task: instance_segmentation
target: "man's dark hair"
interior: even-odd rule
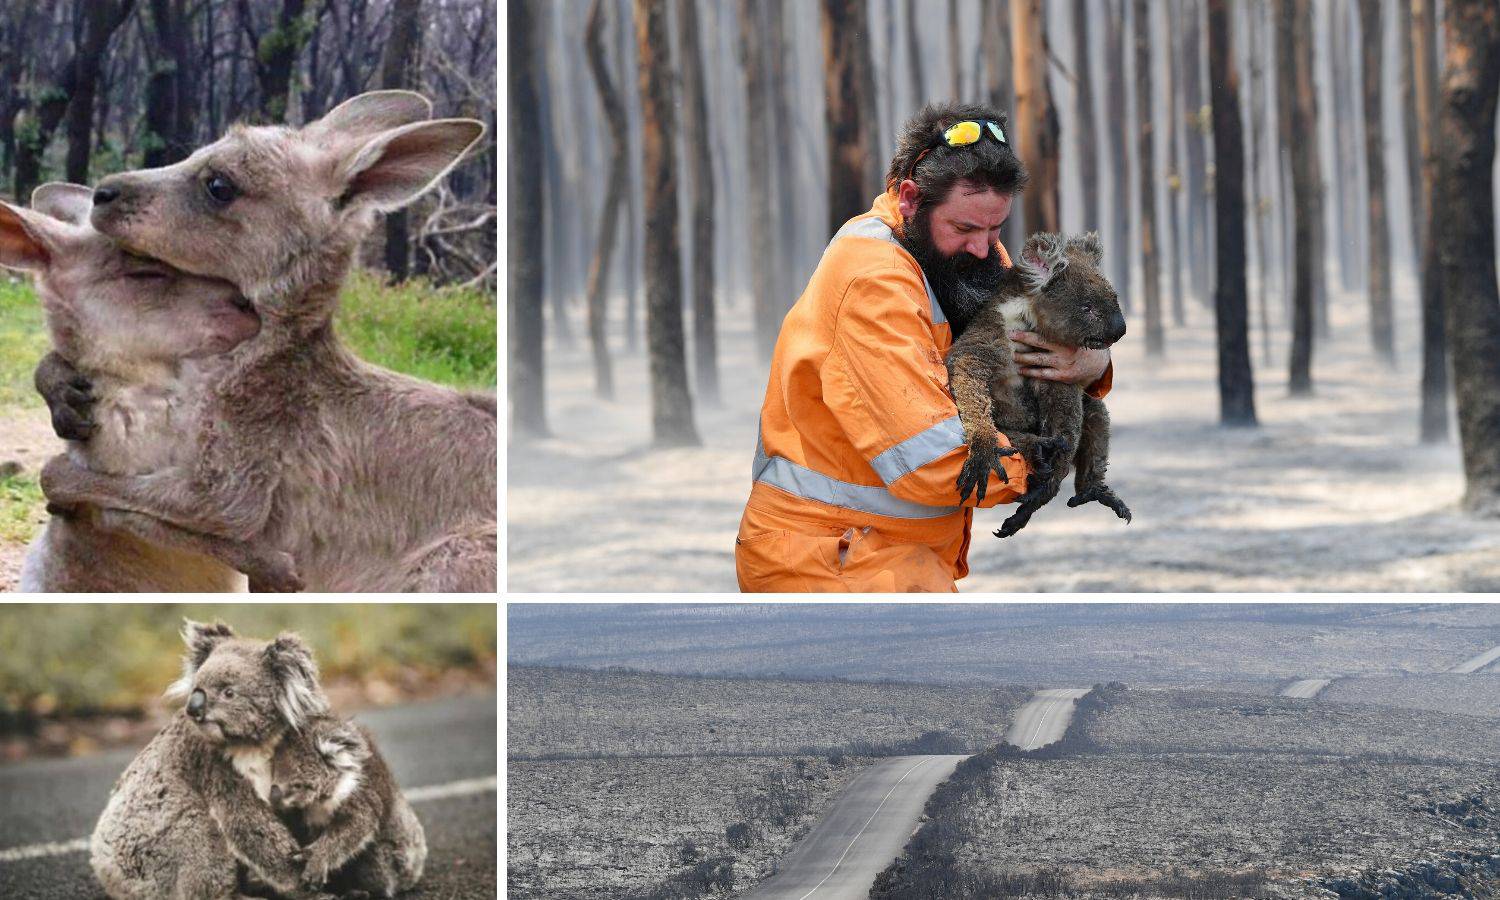
[[[886,190],[893,190],[908,176],[914,180],[924,202],[941,202],[957,182],[966,180],[988,187],[1000,193],[1011,194],[1023,190],[1029,179],[1025,167],[1010,145],[1001,145],[985,132],[976,144],[952,148],[941,142],[924,156],[920,155],[953,123],[968,120],[989,119],[1000,122],[1008,140],[1012,140],[1007,116],[998,110],[983,105],[946,102],[929,104],[920,110],[903,128],[886,177]],[[911,166],[920,157],[914,173]]]

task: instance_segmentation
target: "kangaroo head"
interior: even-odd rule
[[[115,174],[102,180],[93,195],[92,224],[131,251],[194,273],[224,278],[240,289],[269,318],[295,317],[317,326],[332,317],[338,287],[362,238],[371,230],[375,213],[401,208],[425,192],[481,138],[485,126],[471,119],[430,120],[431,104],[421,95],[403,91],[377,91],[351,98],[320,119],[299,129],[281,126],[234,126],[224,137],[171,166]]]
[[[35,189],[30,210],[0,202],[0,265],[33,273],[55,347],[77,367],[119,373],[128,368],[223,353],[258,333],[261,322],[243,296],[228,282],[185,274],[160,262],[131,255],[89,225],[91,190],[79,185],[52,183]]]

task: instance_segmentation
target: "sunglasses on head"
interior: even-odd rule
[[[987,133],[1000,145],[1009,145],[1004,130],[999,122],[988,119],[958,121],[945,129],[939,136],[935,137],[913,162],[907,177],[911,178],[917,165],[931,150],[943,145],[954,148],[975,144]]]

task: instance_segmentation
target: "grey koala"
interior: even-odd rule
[[[227,900],[240,897],[237,868],[242,864],[283,897],[309,897],[300,885],[297,841],[269,804],[272,756],[282,738],[328,710],[311,652],[297,635],[285,632],[270,642],[237,637],[227,625],[186,622],[182,633],[187,646],[182,677],[167,693],[188,698],[184,708],[134,759],[116,783],[90,840],[91,865],[96,876],[112,900]]]
[[[305,888],[326,888],[346,898],[391,898],[419,882],[428,853],[423,828],[402,793],[367,730],[332,716],[313,718],[296,734],[283,741],[271,761],[271,803],[304,845],[305,864],[302,881]]]

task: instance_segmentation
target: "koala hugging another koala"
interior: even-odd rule
[[[947,359],[950,384],[970,452],[957,483],[961,498],[976,490],[982,500],[990,469],[1007,478],[999,458],[1019,452],[1033,469],[1017,509],[994,534],[1008,538],[1026,525],[1033,513],[1056,495],[1070,468],[1075,469],[1075,496],[1068,501],[1069,508],[1097,500],[1128,522],[1132,513],[1104,482],[1108,459],[1110,420],[1103,402],[1086,394],[1081,386],[1020,376],[1008,332],[1019,330],[1035,332],[1047,340],[1071,346],[1099,349],[1111,346],[1125,335],[1126,327],[1114,288],[1098,270],[1103,254],[1097,233],[1068,238],[1052,233],[1032,234],[998,288],[954,343]],[[1012,447],[998,447],[998,432],[1005,434]]]
[[[270,642],[237,637],[227,625],[186,622],[183,635],[188,647],[182,677],[168,692],[187,699],[183,710],[140,752],[117,781],[90,841],[91,866],[111,900],[241,900],[246,897],[327,898],[337,889],[346,897],[391,897],[417,883],[427,854],[423,830],[367,733],[331,715],[311,651],[296,634],[284,633]]]

